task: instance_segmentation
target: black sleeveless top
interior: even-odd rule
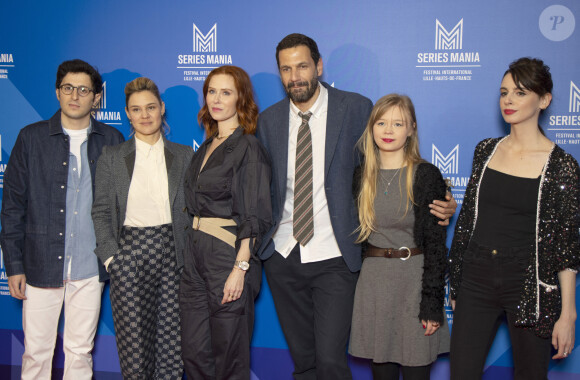
[[[478,217],[473,236],[473,240],[482,245],[496,247],[516,247],[533,244],[535,239],[536,216],[540,178],[527,178],[510,175],[487,167],[484,173],[479,192]]]

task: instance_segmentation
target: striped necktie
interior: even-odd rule
[[[295,238],[300,244],[304,246],[309,242],[312,237],[314,232],[313,217],[313,186],[312,163],[312,141],[310,129],[308,122],[312,114],[311,111],[305,114],[298,112],[302,118],[302,122],[299,128],[297,140],[295,170],[294,199],[293,230],[293,234]]]

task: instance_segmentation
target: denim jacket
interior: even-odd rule
[[[25,127],[20,132],[14,146],[5,172],[2,204],[0,242],[3,252],[7,276],[25,274],[28,285],[39,287],[63,287],[63,265],[65,245],[66,209],[68,171],[70,146],[68,137],[62,130],[60,109],[50,120],[38,122]],[[107,145],[114,145],[124,141],[122,134],[117,130],[91,118],[91,130],[88,137],[88,161],[94,190],[96,164],[103,147]],[[108,278],[103,265],[99,265],[99,277],[102,282]]]

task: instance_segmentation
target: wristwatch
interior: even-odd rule
[[[241,261],[236,260],[235,263],[234,267],[240,269],[244,271],[246,271],[248,270],[250,266],[248,262],[247,261],[239,260]]]

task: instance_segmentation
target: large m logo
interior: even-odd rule
[[[449,33],[437,18],[436,21],[435,50],[441,50],[462,49],[463,22],[462,18]]]
[[[217,24],[214,25],[207,34],[204,35],[197,27],[194,23],[193,26],[193,52],[217,52]]]
[[[458,174],[459,152],[459,144],[454,147],[448,155],[443,155],[433,143],[432,145],[432,163],[439,168],[440,172],[444,174]]]
[[[570,93],[569,108],[569,112],[572,113],[579,113],[580,111],[580,90],[571,80],[570,85]]]

